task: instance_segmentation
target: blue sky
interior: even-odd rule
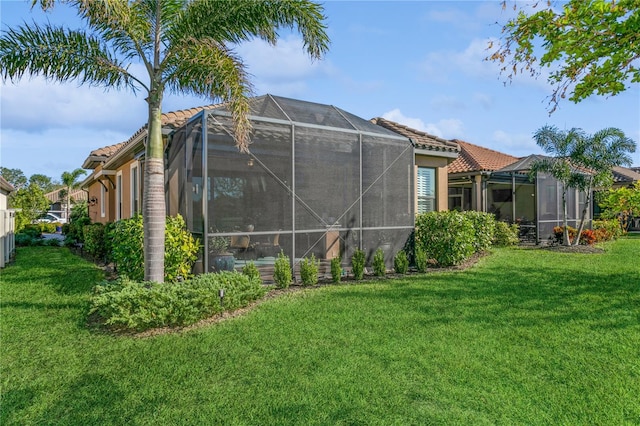
[[[506,86],[496,64],[484,61],[488,40],[500,38],[501,25],[513,12],[503,11],[499,1],[329,1],[324,3],[331,48],[324,60],[312,62],[304,55],[299,37],[285,32],[275,48],[258,40],[238,46],[237,51],[244,59],[253,78],[256,96],[268,93],[336,106],[367,119],[381,116],[448,139],[456,138],[517,156],[540,152],[531,135],[544,124],[555,125],[562,129],[577,127],[591,133],[607,127],[619,127],[640,146],[640,84],[615,97],[592,97],[578,104],[565,101],[550,117],[548,101],[551,89],[544,78],[536,79],[522,76]],[[80,167],[91,150],[126,140],[146,122],[146,106],[143,96],[97,88],[81,87],[74,83],[62,85],[26,77],[17,83],[0,82],[1,129],[0,166],[22,169],[26,177],[38,172],[59,180],[61,173]],[[80,25],[74,14],[59,6],[47,14],[29,8],[30,2],[1,0],[0,5],[2,29],[28,21],[63,23],[76,29]],[[164,103],[164,112],[211,103],[205,98],[167,96]],[[640,167],[640,152],[633,153],[633,164]]]

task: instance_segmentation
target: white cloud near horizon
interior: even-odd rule
[[[491,145],[495,150],[519,157],[542,153],[540,147],[536,144],[531,135],[520,133],[509,133],[502,130],[497,130],[493,132],[491,139]]]
[[[399,123],[412,128],[418,130],[443,138],[447,139],[464,138],[464,125],[462,121],[458,119],[442,119],[434,123],[425,123],[421,118],[413,118],[405,116],[398,108],[386,112],[381,116],[384,118]]]

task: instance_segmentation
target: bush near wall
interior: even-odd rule
[[[510,246],[515,245],[519,243],[519,226],[515,223],[511,225],[505,222],[497,221],[496,224],[493,241],[493,245],[500,246]]]
[[[224,272],[204,274],[180,283],[166,283],[138,282],[123,278],[95,287],[90,303],[89,315],[103,325],[118,330],[126,330],[143,331],[151,328],[190,325],[202,319],[216,315],[224,311],[232,311],[246,306],[250,303],[263,297],[266,291],[259,280],[237,272]],[[224,289],[224,298],[220,298],[220,289]]]
[[[111,236],[112,244],[112,257],[118,269],[119,273],[135,281],[142,281],[144,277],[144,262],[143,245],[144,237],[142,216],[138,215],[132,218],[121,220],[115,223]],[[182,278],[188,278],[191,274],[191,269],[197,258],[197,253],[199,249],[199,243],[186,228],[183,218],[178,214],[176,217],[167,217],[165,232],[165,280],[170,282]]]
[[[473,223],[465,214],[455,211],[445,211],[441,212],[432,212],[420,214],[416,218],[415,242],[416,248],[424,252],[428,259],[433,259],[441,266],[451,266],[459,264],[471,256],[475,251],[475,231]]]

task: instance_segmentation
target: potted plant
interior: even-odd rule
[[[229,241],[226,237],[219,236],[215,236],[209,238],[209,260],[214,272],[225,271],[234,271],[235,261],[234,255],[228,251]]]

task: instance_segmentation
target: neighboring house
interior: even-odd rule
[[[15,211],[12,209],[8,209],[7,196],[16,189],[0,175],[0,268],[3,268],[13,255],[15,251]]]
[[[618,166],[620,167],[614,167],[612,171],[613,175],[613,188],[625,187],[632,187],[636,182],[640,181],[640,168],[629,168]]]
[[[516,157],[460,140],[454,140],[460,147],[460,153],[458,157],[448,168],[449,177],[448,196],[448,209],[465,211],[469,210],[482,211],[486,212],[492,210],[499,219],[510,220],[513,216],[506,218],[499,213],[507,206],[503,206],[504,198],[501,194],[492,192],[489,187],[500,189],[508,188],[508,186],[502,187],[505,183],[502,178],[499,179],[493,176],[494,172],[517,161]],[[511,209],[504,209],[506,214]],[[500,207],[500,212],[495,211]]]
[[[51,204],[48,212],[62,219],[62,222],[68,222],[67,214],[66,197],[66,188],[60,188],[44,195],[49,200]],[[88,196],[86,191],[81,189],[75,189],[70,192],[71,202],[71,208],[76,202],[88,201]]]
[[[282,250],[293,260],[313,255],[321,260],[340,256],[347,261],[356,248],[364,248],[370,257],[378,247],[386,247],[388,262],[405,243],[413,228],[416,208],[416,197],[413,190],[419,163],[423,161],[434,169],[434,178],[446,181],[446,165],[457,153],[457,144],[441,140],[441,148],[431,150],[400,134],[332,106],[266,95],[251,99],[251,117],[253,128],[249,153],[239,153],[231,136],[233,128],[229,111],[222,104],[163,114],[163,134],[167,136],[166,164],[167,214],[174,215],[180,213],[185,219],[188,228],[203,244],[203,251],[195,267],[196,271],[211,271],[213,264],[208,247],[213,238],[223,237],[231,241],[239,265],[246,259],[253,259],[259,267],[273,266],[274,257]],[[94,222],[108,222],[130,217],[141,210],[142,183],[146,127],[142,127],[128,141],[93,151],[82,166],[93,172],[81,185],[89,192],[89,212]],[[436,208],[447,208],[443,201],[430,202]]]
[[[409,138],[414,148],[415,160],[415,184],[416,213],[423,213],[431,211],[442,211],[448,209],[447,198],[449,185],[448,178],[448,167],[458,158],[460,151],[460,145],[455,141],[446,140],[438,137],[383,118],[373,118],[373,123]]]
[[[83,164],[82,168],[91,170],[91,174],[79,185],[87,193],[89,216],[92,222],[107,223],[131,217],[142,211],[142,202],[144,167],[144,146],[147,135],[145,124],[126,141],[97,149],[91,152]],[[169,133],[178,127],[193,115],[206,107],[195,108],[162,114],[163,137],[168,138]]]
[[[523,240],[534,242],[547,241],[553,234],[553,227],[562,225],[563,218],[561,198],[561,184],[547,174],[539,174],[532,182],[529,177],[529,171],[533,162],[540,160],[543,156],[536,155],[520,158],[489,149],[463,141],[456,140],[461,149],[459,157],[449,167],[449,209],[472,210],[494,213],[498,220],[520,224],[520,235]],[[571,187],[567,192],[567,214],[569,226],[577,227],[586,195]],[[587,227],[591,227],[591,212],[587,212]]]

